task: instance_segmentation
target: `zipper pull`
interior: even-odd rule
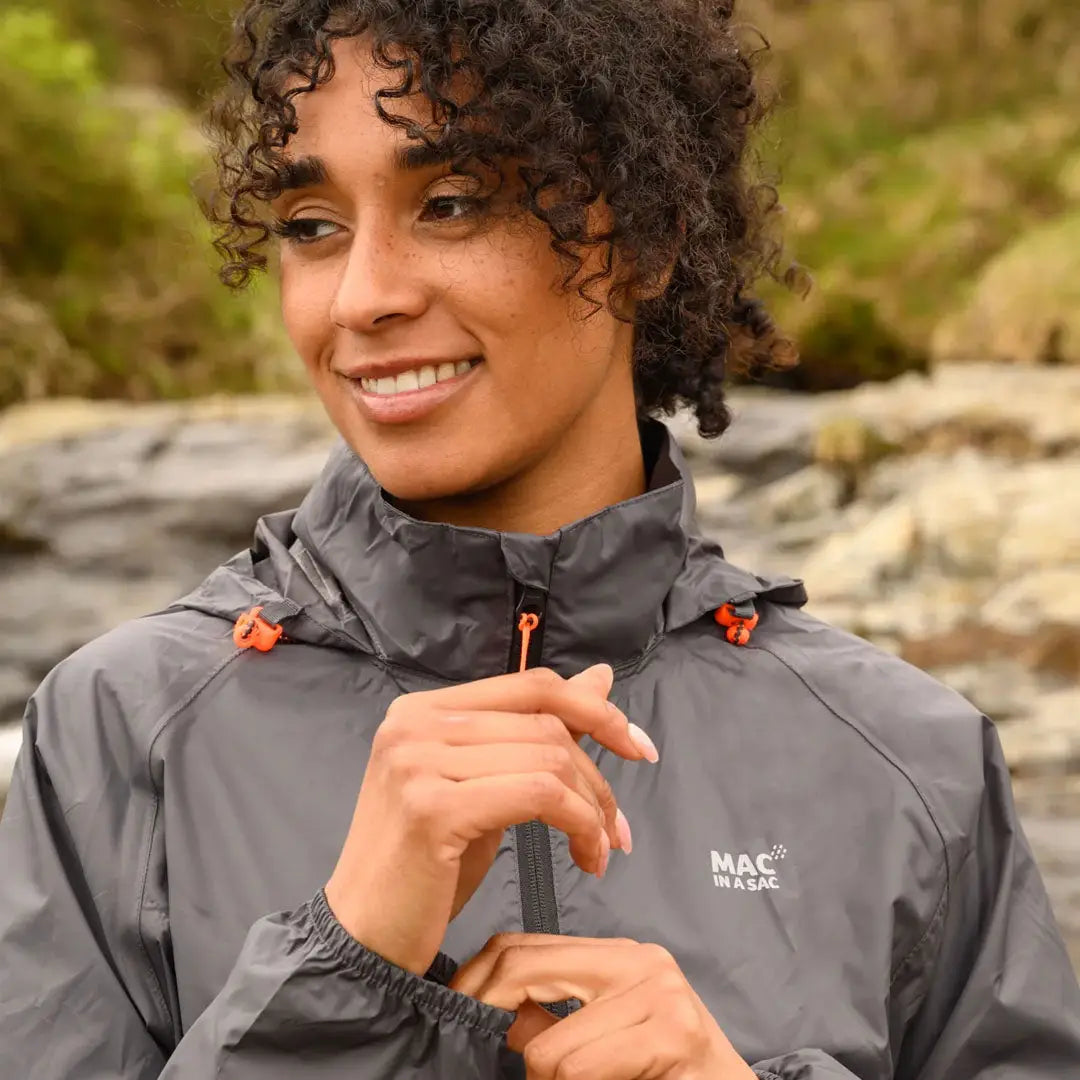
[[[527,670],[529,645],[532,633],[538,629],[540,620],[538,615],[534,613],[522,613],[518,625],[518,630],[521,635],[520,672]]]

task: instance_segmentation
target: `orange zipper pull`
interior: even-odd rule
[[[522,613],[518,625],[518,629],[522,636],[520,663],[519,671],[527,670],[528,652],[531,635],[539,627],[539,616],[533,613]]]
[[[275,646],[282,635],[283,629],[281,625],[270,623],[261,616],[262,606],[256,607],[241,615],[234,624],[233,639],[236,646],[241,649],[254,648],[261,652],[268,652]]]

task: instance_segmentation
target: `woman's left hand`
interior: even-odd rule
[[[510,1047],[523,1053],[530,1080],[756,1080],[753,1073],[732,1046],[670,955],[662,946],[623,939],[592,939],[549,935],[505,934],[491,938],[484,949],[457,971],[449,986],[488,1004],[519,1013],[507,1036]],[[582,1008],[561,1021],[539,1006],[569,998],[582,1000]]]

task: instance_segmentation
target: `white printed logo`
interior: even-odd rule
[[[777,843],[770,851],[759,854],[755,857],[746,852],[736,853],[711,851],[711,869],[715,887],[747,891],[777,890],[781,887],[776,864],[786,858],[787,848]]]

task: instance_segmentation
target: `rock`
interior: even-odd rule
[[[926,666],[929,673],[961,694],[987,716],[997,722],[1031,718],[1036,703],[1047,693],[1060,688],[1034,673],[1018,661],[1007,657],[960,664],[950,667]]]
[[[1017,627],[998,628],[972,620],[972,612],[978,609],[969,603],[962,606],[959,616],[951,626],[930,633],[906,635],[900,654],[914,665],[927,670],[976,663],[1014,661],[1027,671],[1041,677],[1044,688],[1080,682],[1080,630],[1075,626],[1051,624],[1041,626],[1030,632],[1024,632]]]
[[[28,699],[35,689],[38,680],[12,667],[0,667],[0,716],[15,719],[21,717]]]
[[[1080,566],[1080,459],[1067,461],[1038,463],[1017,472],[1013,478],[1012,490],[1017,502],[1001,542],[999,573],[1007,579],[1031,569],[1051,570],[1064,565]]]
[[[982,453],[1011,460],[1061,456],[1080,451],[1080,368],[1068,367],[1031,369],[997,364],[975,363],[960,365],[941,364],[926,378],[911,373],[887,384],[866,384],[846,395],[829,395],[820,407],[855,415],[874,427],[883,439],[902,448],[906,455],[924,454],[947,455],[961,448],[975,449]]]
[[[1001,471],[976,454],[962,454],[953,459],[944,473],[929,479],[918,487],[912,497],[920,544],[920,559],[923,566],[951,576],[976,577],[994,574],[1000,540],[1006,528],[1007,507],[1003,499],[1003,477]]]
[[[700,476],[695,475],[695,491],[699,517],[707,519],[716,520],[724,517],[731,502],[743,487],[743,479],[730,473],[714,473],[710,471]]]
[[[309,398],[265,398],[173,403],[145,406],[56,401],[13,409],[0,415],[0,519],[0,638],[5,644],[0,663],[0,723],[19,719],[27,695],[52,667],[77,647],[122,621],[161,608],[192,587],[216,565],[250,543],[254,523],[261,514],[297,505],[321,470],[334,434],[318,403]]]
[[[1080,213],[1073,213],[1031,229],[987,264],[976,282],[971,301],[964,312],[943,322],[933,335],[932,349],[935,359],[946,362],[989,358],[1028,365],[1046,363],[1080,364]]]
[[[678,441],[689,458],[707,463],[722,471],[750,478],[759,484],[779,478],[809,465],[812,461],[814,421],[817,409],[812,399],[745,390],[730,392],[728,398],[734,417],[731,426],[718,440],[707,440],[698,435],[694,421],[686,414],[680,414],[668,421]]]
[[[998,729],[1005,755],[1012,771],[1017,775],[1035,776],[1044,775],[1051,776],[1080,771],[1080,689],[1071,688],[1044,695],[1036,703],[1029,718],[999,724]]]
[[[810,596],[815,602],[848,599],[872,599],[880,597],[889,584],[909,576],[915,563],[918,534],[916,517],[912,505],[902,500],[898,500],[877,513],[859,529],[833,535],[804,563],[800,576],[805,580]]]
[[[979,619],[985,625],[1010,633],[1032,634],[1047,623],[1074,624],[1080,632],[1080,565],[1044,567],[1027,573],[1009,583],[1004,584],[980,610]]]
[[[844,485],[840,477],[833,471],[819,465],[812,465],[772,483],[761,489],[750,508],[750,514],[760,526],[819,520],[835,513],[841,502]]]

